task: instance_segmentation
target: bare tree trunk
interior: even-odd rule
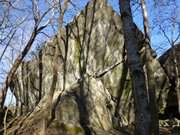
[[[180,79],[178,67],[176,55],[176,52],[174,43],[171,44],[172,50],[172,54],[174,67],[175,79],[175,89],[177,93],[178,108],[179,113],[180,115]]]
[[[24,49],[23,50],[18,56],[15,60],[15,61],[7,76],[0,92],[0,104],[3,109],[3,107],[6,96],[8,88],[12,80],[15,73],[22,61],[29,51],[30,50],[33,43],[39,32],[40,32],[45,28],[46,28],[49,23],[50,20],[48,20],[46,24],[42,26],[39,26],[41,22],[48,13],[52,8],[50,8],[46,11],[40,16],[40,12],[38,6],[38,4],[39,0],[32,0],[32,10],[34,18],[34,23],[35,21],[34,27],[29,40],[28,41]]]
[[[175,39],[175,40],[169,38],[169,37],[165,31],[166,30],[162,28],[161,25],[159,25],[160,29],[162,32],[164,36],[167,40],[171,46],[172,50],[170,53],[171,53],[170,55],[172,56],[173,70],[173,74],[172,72],[173,76],[171,76],[175,78],[175,89],[177,94],[178,108],[179,114],[180,112],[180,76],[178,68],[177,58],[176,55],[177,55],[175,46],[176,40],[177,42],[180,37],[180,32]],[[174,30],[173,28],[172,32]]]
[[[42,49],[39,53],[39,95],[38,99],[39,97],[38,102],[39,103],[42,97],[42,89],[43,75],[43,69],[42,56]]]
[[[68,7],[69,0],[64,0],[63,3],[63,4],[62,6],[60,0],[59,3],[60,14],[58,20],[58,32],[55,45],[56,45],[56,47],[53,63],[53,78],[51,87],[50,92],[48,95],[49,99],[48,97],[48,105],[50,109],[51,107],[49,114],[47,115],[51,116],[50,120],[48,120],[47,125],[49,125],[51,121],[55,118],[55,111],[57,103],[54,104],[56,105],[53,105],[52,100],[53,100],[53,96],[56,88],[56,84],[58,79],[58,66],[59,68],[58,62],[59,52],[60,54],[59,49],[59,47],[57,47],[61,45],[62,34],[63,32],[63,21],[64,15]],[[57,98],[60,98],[62,94],[65,90],[65,83],[66,75],[64,72],[63,80],[63,88],[61,93],[59,97]],[[66,44],[65,49],[66,47],[65,52],[66,54],[64,55],[67,55],[67,50],[66,50],[68,46]],[[66,70],[66,65],[64,65],[64,71]],[[68,35],[68,30],[67,33]],[[62,55],[61,53],[60,55]],[[68,56],[66,56],[64,56],[66,57]],[[64,64],[66,64],[65,62]],[[68,41],[67,42],[68,44]]]
[[[145,44],[144,42],[145,48],[145,64],[147,76],[147,87],[149,95],[149,102],[151,113],[152,118],[151,119],[151,126],[152,134],[155,135],[159,135],[159,126],[158,115],[157,110],[158,112],[157,105],[155,90],[155,84],[154,79],[155,81],[153,67],[154,66],[153,62],[154,60],[151,49],[150,32],[149,28],[148,15],[145,0],[141,0],[141,5],[143,17],[144,30],[145,34]]]
[[[26,46],[22,52],[17,58],[14,63],[7,76],[3,85],[3,87],[1,91],[2,93],[2,97],[0,97],[1,98],[0,101],[1,107],[3,108],[4,103],[8,88],[11,82],[11,80],[12,80],[15,73],[22,61],[30,49],[35,39],[38,32],[37,29],[38,31],[37,27],[35,27],[28,42]]]
[[[130,69],[132,80],[133,90],[133,94],[135,105],[135,134],[138,135],[150,135],[151,121],[150,122],[151,115],[149,111],[148,100],[148,96],[146,87],[145,74],[143,68],[143,66],[140,60],[140,56],[138,53],[138,42],[136,37],[135,30],[136,29],[133,21],[132,12],[131,14],[130,0],[119,0],[121,17],[122,19],[123,27],[125,38],[125,45],[127,50],[127,54],[128,64]]]

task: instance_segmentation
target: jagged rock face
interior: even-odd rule
[[[167,115],[166,117],[170,116],[180,118],[180,114],[178,112],[178,104],[177,93],[175,88],[176,86],[176,82],[175,67],[173,53],[173,48],[171,48],[165,52],[159,59],[159,60],[167,75],[169,79],[170,85],[170,91],[168,93],[167,102],[167,106],[165,110],[165,115]],[[178,44],[174,46],[174,51],[176,59],[177,67],[179,74],[180,72],[180,44]]]
[[[131,124],[134,120],[134,114],[131,81],[127,63],[126,52],[124,48],[124,40],[121,20],[119,15],[113,11],[111,7],[106,4],[105,0],[101,1],[99,0],[94,4],[95,0],[92,0],[80,14],[70,23],[66,26],[63,33],[61,33],[61,40],[56,37],[43,46],[37,58],[28,62],[24,62],[19,69],[13,82],[17,99],[20,103],[22,109],[18,111],[18,114],[25,113],[34,109],[39,102],[40,105],[45,102],[51,87],[52,79],[52,65],[55,48],[58,44],[59,50],[59,58],[57,62],[59,66],[58,71],[58,78],[56,90],[53,101],[54,103],[57,99],[58,95],[64,90],[65,90],[62,95],[55,110],[55,118],[51,125],[51,126],[58,121],[60,123],[66,125],[76,125],[84,131],[79,134],[83,134],[90,127],[98,129],[103,131],[107,131],[122,124]],[[159,98],[158,101],[160,105],[160,109],[164,108],[167,95],[166,83],[168,81],[158,61],[155,58],[153,62],[154,66],[154,73],[156,84],[157,84],[156,93]],[[137,38],[144,38],[141,32],[137,30]],[[142,43],[139,45],[140,51],[143,47]],[[115,111],[119,115],[115,117]],[[39,117],[35,113],[34,118]],[[144,55],[141,51],[142,60]],[[45,111],[41,110],[42,116]],[[26,127],[32,127],[30,125]]]
[[[68,91],[66,93],[62,98],[60,101],[61,102],[57,108],[56,110],[56,114],[57,118],[59,121],[63,121],[67,124],[70,124],[75,125],[80,121],[84,120],[88,118],[89,123],[93,124],[90,126],[105,130],[108,130],[112,128],[111,109],[112,106],[111,101],[111,97],[109,93],[104,87],[101,81],[93,78],[89,78],[85,81],[85,85],[82,91],[86,91],[85,95],[87,95],[86,99],[83,100],[81,96],[81,86],[77,84],[77,87],[76,85]],[[85,106],[87,110],[83,109]],[[81,102],[85,101],[84,102],[84,103]]]
[[[173,59],[174,61],[172,54],[173,56],[172,52],[172,48],[171,48],[165,52],[159,59],[159,61],[164,68],[165,68],[166,72],[170,78],[173,78],[174,75],[175,77],[174,72],[174,66]],[[178,44],[174,46],[175,54],[177,61],[177,63],[178,63],[180,62],[180,52],[179,54],[180,50],[180,44]],[[178,66],[178,70],[180,71],[180,66],[179,64],[176,65]]]

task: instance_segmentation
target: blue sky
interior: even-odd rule
[[[170,5],[171,6],[166,6],[166,8],[160,10],[160,12],[154,10],[153,0],[146,0],[149,18],[151,30],[151,35],[152,47],[157,51],[158,55],[160,55],[166,50],[170,47],[167,42],[167,41],[162,35],[162,33],[160,33],[158,27],[153,28],[156,22],[153,22],[154,18],[160,16],[167,16],[173,11],[174,7]],[[71,12],[71,14],[66,15],[65,19],[66,23],[72,20],[72,19],[86,4],[89,0],[74,0],[75,3],[80,3],[76,6],[79,8],[75,9],[72,9],[68,12]],[[139,6],[138,10],[135,10],[137,6],[133,6],[132,11],[134,16],[134,20],[138,27],[143,31],[143,21],[140,7]],[[19,28],[19,33],[21,33],[25,32],[26,33],[26,37],[28,40],[28,36],[31,32],[33,22],[32,21],[28,21],[30,22],[23,24],[20,30]],[[21,17],[21,15],[27,14],[31,12],[32,11],[27,8],[23,8],[24,12],[17,11],[12,13],[11,17],[13,18],[18,16]],[[108,2],[113,8],[113,9],[119,13],[119,5],[118,1],[120,0],[108,0]],[[34,51],[39,41],[41,43],[48,39],[47,37],[42,34],[43,35],[38,36],[37,41],[33,46],[33,49]],[[8,70],[10,66],[10,63],[5,66],[4,63],[1,62],[0,64],[1,68],[0,67],[0,72],[2,72],[2,70]],[[47,5],[41,3],[45,0],[40,0],[40,7],[41,11],[44,11],[45,10]],[[22,6],[22,8],[24,4],[28,6],[27,7],[31,6],[30,0],[21,0],[23,1]],[[46,31],[49,35],[53,35],[54,34],[52,30],[53,29],[47,28]],[[12,42],[12,44],[18,44],[17,48],[23,48],[23,45],[21,45],[15,41],[16,42]],[[177,5],[179,12],[180,13],[180,0],[176,0],[178,4]],[[179,15],[178,13],[177,21],[180,22],[180,14]],[[178,28],[178,26],[174,31],[175,35],[177,34]],[[11,52],[10,47],[7,53],[7,56],[9,56],[10,52]],[[0,46],[0,55],[1,53],[3,48],[4,47]],[[171,31],[171,27],[167,27],[167,30]],[[28,16],[29,20],[33,19],[32,18],[32,16]],[[171,32],[167,32],[168,36],[170,37]],[[3,78],[0,78],[0,82],[3,82]],[[9,101],[8,99],[9,102],[11,96],[8,97]],[[21,43],[24,44],[25,44],[25,42]],[[1,9],[0,7],[0,11],[1,13]],[[20,38],[21,36],[17,37]],[[164,1],[166,0],[162,0]]]
[[[170,5],[161,6],[163,7],[159,10],[155,10],[154,5],[154,1],[160,2],[161,1],[153,0],[146,0],[147,7],[148,11],[148,14],[151,31],[151,40],[153,49],[157,52],[158,56],[159,56],[166,50],[170,47],[168,43],[166,38],[159,32],[159,28],[154,26],[157,24],[155,23],[154,22],[154,18],[157,18],[155,17],[160,16],[160,20],[161,19],[168,17],[174,9],[174,6]],[[134,16],[134,20],[137,25],[142,32],[143,30],[143,20],[141,12],[141,7],[137,8],[137,5],[132,7],[132,12]],[[108,0],[108,2],[113,8],[118,14],[119,12],[119,0]],[[169,1],[175,1],[176,1],[177,7],[178,8],[177,13],[176,11],[178,18],[177,16],[177,20],[180,24],[180,0],[169,0]],[[85,4],[90,0],[78,0],[76,1],[81,1],[82,6],[81,7],[85,6]],[[170,26],[169,25],[166,32],[169,37],[171,37],[170,34],[172,33],[168,32],[172,30]],[[174,39],[178,32],[178,28],[177,27],[174,31]],[[161,2],[164,2],[168,0],[162,0]],[[166,27],[167,27],[166,24],[163,25]],[[180,41],[179,39],[176,43],[179,41]]]

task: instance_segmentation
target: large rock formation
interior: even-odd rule
[[[176,79],[175,69],[173,49],[175,54],[177,66],[178,71],[180,74],[180,44],[178,44],[173,47],[175,48],[171,48],[164,53],[159,59],[159,60],[161,64],[164,69],[164,70],[168,77],[169,78],[170,86],[167,99],[167,106],[165,110],[165,113],[166,117],[176,117],[180,119],[180,113],[178,113],[178,101],[176,87]],[[180,80],[180,75],[179,78]],[[180,89],[178,89],[179,90],[180,92]]]
[[[92,0],[79,15],[75,17],[73,21],[64,28],[64,33],[61,33],[61,39],[57,39],[58,35],[43,45],[39,52],[38,56],[30,61],[22,63],[17,72],[11,86],[15,90],[15,94],[17,102],[17,108],[16,113],[20,119],[12,124],[13,126],[8,130],[8,134],[16,133],[17,135],[38,134],[42,128],[44,129],[43,119],[47,120],[49,124],[45,124],[47,135],[66,134],[79,134],[79,135],[91,132],[91,134],[122,134],[114,129],[134,123],[134,113],[131,80],[127,63],[126,51],[124,48],[124,40],[120,16],[108,5],[105,0]],[[152,63],[154,66],[154,74],[156,85],[156,94],[159,105],[159,109],[162,113],[166,105],[166,101],[168,90],[168,79],[157,59],[155,57]],[[47,108],[46,103],[52,82],[52,65],[55,48],[55,46],[59,46],[59,54],[57,62],[59,66],[58,71],[58,78],[57,85],[53,100],[55,118],[49,122],[50,116],[44,115],[53,108]],[[143,45],[144,37],[142,33],[137,28],[137,37],[139,40],[139,52],[142,58],[142,63],[144,60],[144,49]]]

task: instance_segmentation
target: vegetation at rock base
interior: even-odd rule
[[[74,0],[0,0],[0,106],[0,135],[180,135],[180,29],[180,17],[178,13],[180,8],[179,0],[149,1],[151,0],[82,0],[78,1]],[[158,51],[164,47],[164,51]]]

